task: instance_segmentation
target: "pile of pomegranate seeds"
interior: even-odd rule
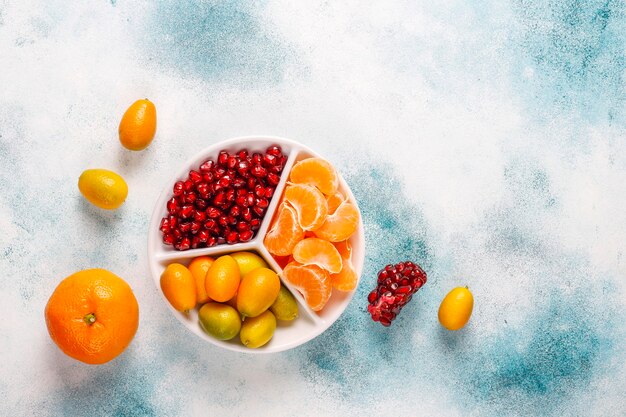
[[[368,295],[368,310],[371,315],[373,320],[379,322],[385,326],[390,326],[392,322],[400,311],[411,299],[413,294],[419,290],[427,281],[426,273],[422,270],[420,266],[410,261],[406,261],[393,265],[388,265],[379,272],[377,287]]]
[[[287,159],[279,146],[269,146],[265,153],[249,153],[244,149],[232,154],[221,150],[216,161],[210,159],[202,163],[197,170],[191,170],[186,180],[176,182],[173,187],[173,195],[167,202],[168,215],[161,220],[160,229],[163,234],[163,242],[180,251],[225,243],[232,244],[251,240],[259,228],[278,183]]]

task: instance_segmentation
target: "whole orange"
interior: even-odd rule
[[[154,104],[146,98],[135,102],[127,109],[122,118],[119,127],[119,138],[122,145],[129,150],[137,151],[142,150],[149,146],[153,139],[156,131],[156,109]]]
[[[88,364],[101,364],[112,360],[125,350],[132,340],[138,327],[139,310],[137,301],[130,287],[123,279],[104,269],[91,269],[78,272],[62,280],[51,296],[45,308],[45,317],[48,331],[52,339],[63,352],[73,358]]]

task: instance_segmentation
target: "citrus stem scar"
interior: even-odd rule
[[[94,313],[90,313],[84,316],[84,318],[85,323],[86,323],[89,325],[91,325],[96,322],[96,317]]]

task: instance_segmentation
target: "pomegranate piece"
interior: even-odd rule
[[[187,178],[178,181],[174,184],[171,197],[166,204],[167,216],[162,219],[159,228],[163,235],[164,244],[173,246],[177,250],[185,250],[213,246],[224,243],[233,244],[253,239],[261,223],[278,183],[287,159],[279,146],[274,145],[267,148],[265,153],[257,152],[250,154],[246,148],[233,153],[224,150],[220,151],[216,160],[209,159],[189,171]]]
[[[394,265],[387,265],[378,274],[377,288],[369,293],[368,298],[369,305],[367,309],[373,320],[379,322],[384,326],[390,326],[403,307],[410,301],[412,297],[427,281],[427,275],[419,265],[410,261],[398,263]]]

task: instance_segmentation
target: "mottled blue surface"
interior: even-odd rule
[[[625,287],[626,193],[626,7],[622,1],[528,0],[451,2],[293,2],[278,0],[247,2],[14,1],[0,1],[0,272],[0,415],[179,416],[195,415],[620,416],[626,415]],[[259,133],[293,137],[320,151],[340,169],[360,204],[368,243],[362,283],[344,315],[325,333],[301,347],[280,354],[249,356],[213,348],[182,328],[165,307],[149,276],[146,251],[148,220],[154,201],[170,174],[199,149],[226,137]],[[42,308],[58,281],[79,269],[104,266],[129,281],[141,305],[140,329],[126,353],[106,365],[91,368],[65,357],[47,337]],[[380,267],[407,258],[423,264],[429,280],[389,329],[370,321],[365,300]],[[87,167],[106,167],[120,172],[129,182],[130,197],[120,210],[110,213],[92,207],[77,194],[76,179]],[[155,143],[142,153],[128,153],[117,142],[117,123],[127,104],[144,95],[156,103],[160,118]],[[468,284],[475,297],[475,311],[467,327],[451,334],[437,323],[437,307],[450,288]]]

